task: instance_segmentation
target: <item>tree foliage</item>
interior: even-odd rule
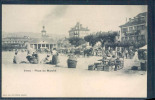
[[[98,41],[96,36],[94,35],[87,35],[89,36],[85,36],[84,39],[85,41],[89,42],[90,45],[93,46],[95,45],[97,41]]]
[[[81,45],[85,43],[86,41],[83,39],[78,37],[74,38],[76,37],[73,37],[68,39],[72,46],[73,45],[76,47]]]
[[[85,41],[89,42],[93,47],[99,40],[102,44],[102,48],[105,44],[106,43],[114,43],[115,41],[115,37],[119,34],[116,32],[98,32],[94,35],[89,35],[84,37]]]
[[[146,45],[146,41],[142,40],[136,41],[127,41],[115,42],[115,38],[118,34],[118,32],[97,32],[97,33],[93,35],[89,35],[84,37],[85,41],[89,42],[91,46],[94,46],[99,40],[101,42],[102,46],[102,47],[106,45],[106,46],[117,47],[115,46],[122,47],[127,47],[132,46],[136,48],[139,48],[145,45]],[[138,34],[140,33],[136,33],[134,34]]]
[[[112,44],[119,47],[126,47],[133,46],[134,48],[138,48],[142,47],[146,45],[146,41],[142,40],[138,41],[123,41]]]

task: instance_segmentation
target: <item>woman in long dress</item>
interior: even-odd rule
[[[138,56],[138,54],[137,49],[133,58],[133,61],[139,61]]]
[[[52,52],[53,57],[52,58],[52,64],[56,65],[57,67],[58,62],[59,64],[58,57],[58,51],[57,53],[56,48],[54,48]]]

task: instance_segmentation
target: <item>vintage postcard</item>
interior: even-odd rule
[[[147,28],[148,14],[147,5],[11,5],[3,4],[2,7],[2,97],[55,97],[105,97],[112,98],[116,97],[131,98],[147,98],[147,34]]]

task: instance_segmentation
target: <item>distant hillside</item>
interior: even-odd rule
[[[41,38],[41,33],[25,32],[18,32],[14,33],[2,32],[2,38],[7,37],[20,37],[29,36],[31,38]],[[67,37],[67,35],[65,35],[53,34],[47,33],[49,37],[53,38],[55,40]]]

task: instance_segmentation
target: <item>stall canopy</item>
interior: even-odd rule
[[[138,49],[142,49],[147,50],[147,45],[144,46]]]

